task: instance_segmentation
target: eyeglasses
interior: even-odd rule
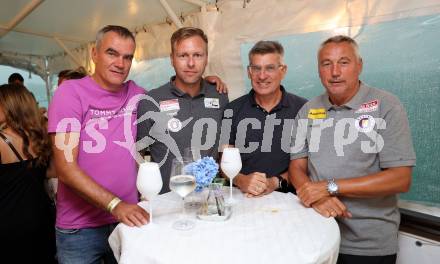
[[[276,64],[271,64],[263,67],[255,65],[249,65],[248,68],[251,74],[259,74],[263,71],[269,74],[272,74],[276,72],[279,68],[284,67],[286,66],[282,64],[274,65]]]

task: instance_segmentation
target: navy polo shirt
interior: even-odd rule
[[[255,99],[255,92],[252,90],[247,94],[233,101],[226,106],[223,118],[223,122],[227,119],[232,119],[231,133],[229,139],[229,144],[234,145],[241,150],[242,166],[241,173],[246,174],[254,172],[259,172],[266,173],[268,177],[279,175],[288,170],[290,159],[290,152],[291,130],[296,116],[301,107],[306,103],[306,99],[287,92],[281,85],[282,97],[279,103],[269,112],[260,107]]]

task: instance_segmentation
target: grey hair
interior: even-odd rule
[[[252,56],[257,54],[262,55],[274,53],[279,54],[282,62],[284,54],[284,49],[282,45],[279,42],[275,41],[266,41],[262,40],[264,41],[259,41],[253,46],[249,52],[248,56],[249,58],[249,62],[251,62],[251,58]]]
[[[132,32],[131,32],[126,28],[121,26],[115,25],[108,25],[99,30],[96,36],[95,47],[98,48],[99,48],[100,45],[103,38],[105,34],[109,32],[113,32],[117,33],[120,37],[124,38],[128,38],[132,39],[134,43],[136,43],[135,38]]]
[[[317,54],[319,58],[319,55],[324,46],[330,43],[341,43],[345,42],[352,46],[353,49],[355,53],[355,55],[358,60],[362,60],[362,57],[360,56],[358,44],[356,42],[353,38],[343,35],[338,35],[329,38],[323,42],[322,42],[320,46]]]

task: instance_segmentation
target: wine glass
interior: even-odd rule
[[[170,189],[179,195],[182,199],[182,218],[173,223],[173,228],[180,230],[189,230],[196,226],[194,222],[190,220],[185,218],[185,197],[196,189],[196,181],[194,175],[192,175],[186,170],[186,166],[191,163],[188,161],[173,159],[172,164],[171,170],[170,185]]]
[[[152,202],[153,198],[155,198],[158,194],[162,188],[163,184],[161,175],[158,164],[154,162],[144,162],[139,165],[138,173],[137,178],[136,184],[137,188],[141,194],[141,198],[147,199],[149,201],[149,205],[150,223],[153,223]]]
[[[230,197],[228,201],[229,204],[232,204],[236,202],[233,198],[232,193],[232,185],[234,177],[239,173],[242,167],[242,165],[240,153],[238,148],[226,147],[223,151],[221,159],[221,163],[220,165],[223,172],[230,180]]]
[[[201,151],[199,148],[191,146],[184,149],[182,157],[184,161],[193,162],[197,161],[201,159]],[[186,209],[192,210],[196,210],[200,208],[202,204],[203,203],[199,201],[200,195],[197,195],[196,192],[192,192],[186,197],[186,201],[185,205]]]

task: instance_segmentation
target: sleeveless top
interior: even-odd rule
[[[20,161],[0,165],[0,233],[3,246],[0,249],[2,259],[11,259],[12,263],[22,263],[32,260],[28,263],[55,263],[55,231],[54,227],[55,217],[55,212],[53,204],[45,190],[44,183],[47,168],[37,166],[36,159],[23,160],[10,141],[0,132],[0,139],[6,142]]]

